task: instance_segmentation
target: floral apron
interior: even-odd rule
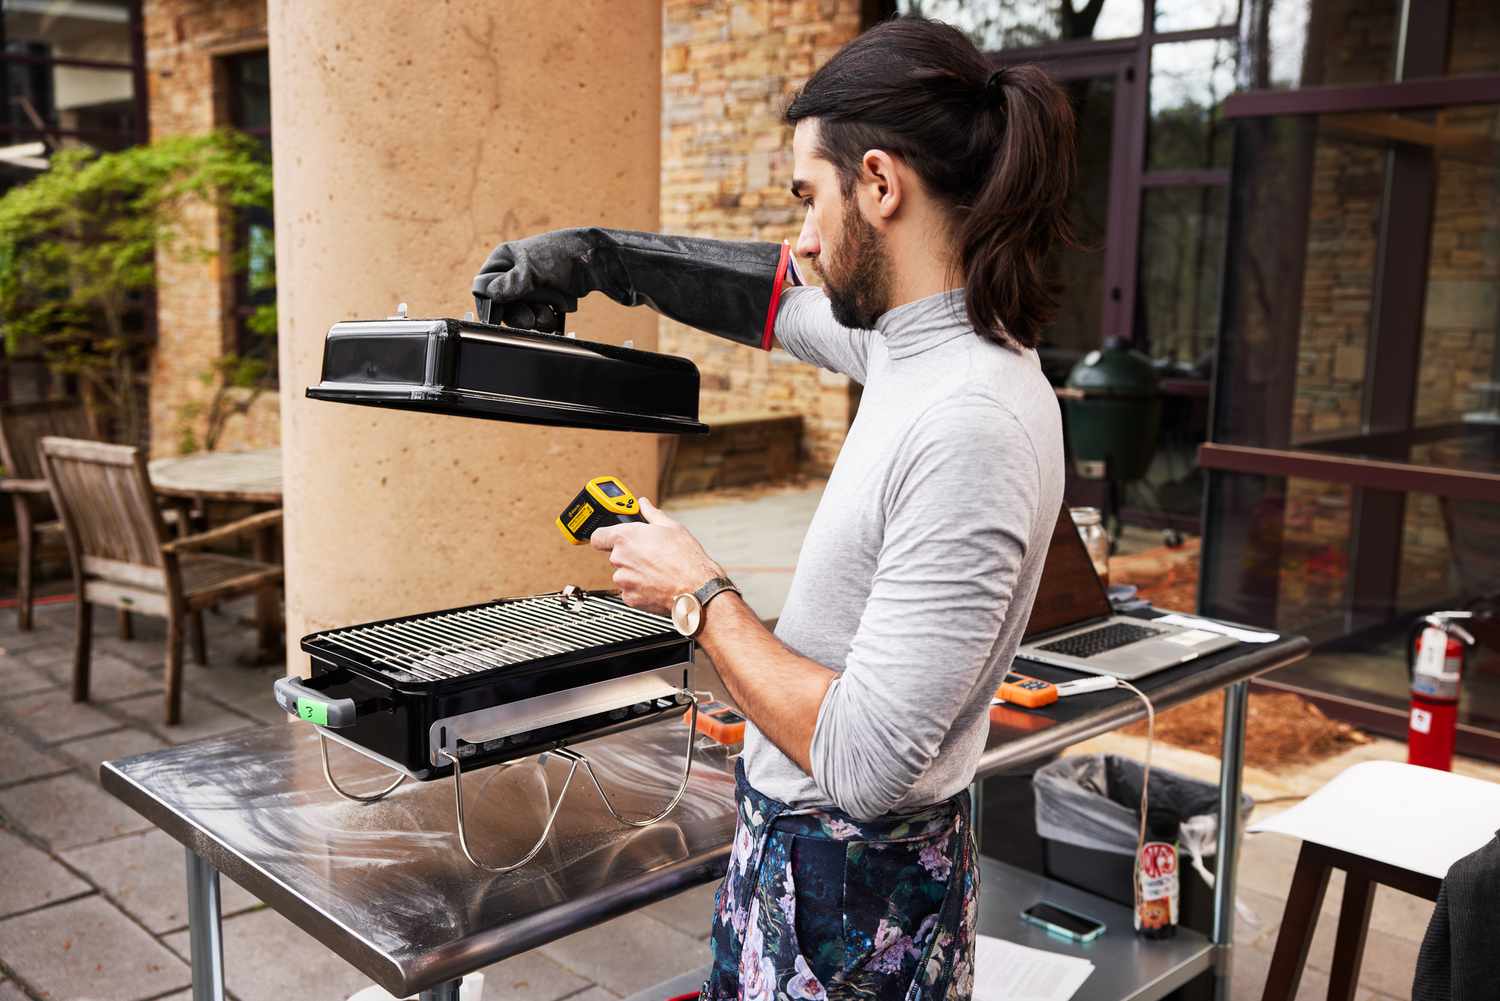
[[[971,830],[968,791],[919,812],[860,822],[835,809],[795,809],[759,793],[746,780],[742,763],[736,769],[738,820],[729,870],[716,895],[711,941],[713,964],[700,1001],[768,1001],[856,998],[866,1001],[966,1001],[971,995],[979,874]]]

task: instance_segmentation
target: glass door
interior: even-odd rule
[[[1040,60],[1035,52],[1015,51],[992,54],[996,62],[1038,62],[1063,86],[1072,104],[1077,124],[1077,177],[1070,201],[1070,212],[1083,241],[1080,248],[1055,248],[1050,263],[1051,272],[1065,289],[1057,321],[1043,338],[1042,357],[1050,378],[1059,384],[1075,362],[1110,336],[1130,336],[1134,294],[1134,250],[1138,225],[1138,195],[1139,129],[1131,127],[1140,88],[1136,52],[1059,55]]]

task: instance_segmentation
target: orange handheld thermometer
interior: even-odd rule
[[[744,718],[724,703],[714,700],[699,705],[697,720],[697,730],[721,745],[731,746],[743,743],[746,723]],[[684,716],[685,721],[691,717],[691,709]]]
[[[997,696],[1001,701],[1029,708],[1041,708],[1059,700],[1059,692],[1054,684],[1011,671],[998,689]]]
[[[594,531],[607,525],[643,521],[638,502],[633,494],[619,478],[605,475],[591,479],[556,519],[557,527],[572,545],[587,544]]]

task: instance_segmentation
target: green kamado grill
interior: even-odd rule
[[[1162,406],[1155,370],[1147,356],[1128,347],[1121,339],[1111,337],[1102,348],[1089,353],[1071,369],[1065,385],[1076,392],[1064,395],[1063,405],[1069,449],[1079,476],[1109,482],[1109,511],[1119,523],[1119,495],[1123,485],[1144,479],[1151,465],[1160,429]]]

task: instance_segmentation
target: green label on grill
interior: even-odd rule
[[[304,720],[320,725],[327,725],[327,708],[326,704],[299,697],[296,704],[299,717]]]

